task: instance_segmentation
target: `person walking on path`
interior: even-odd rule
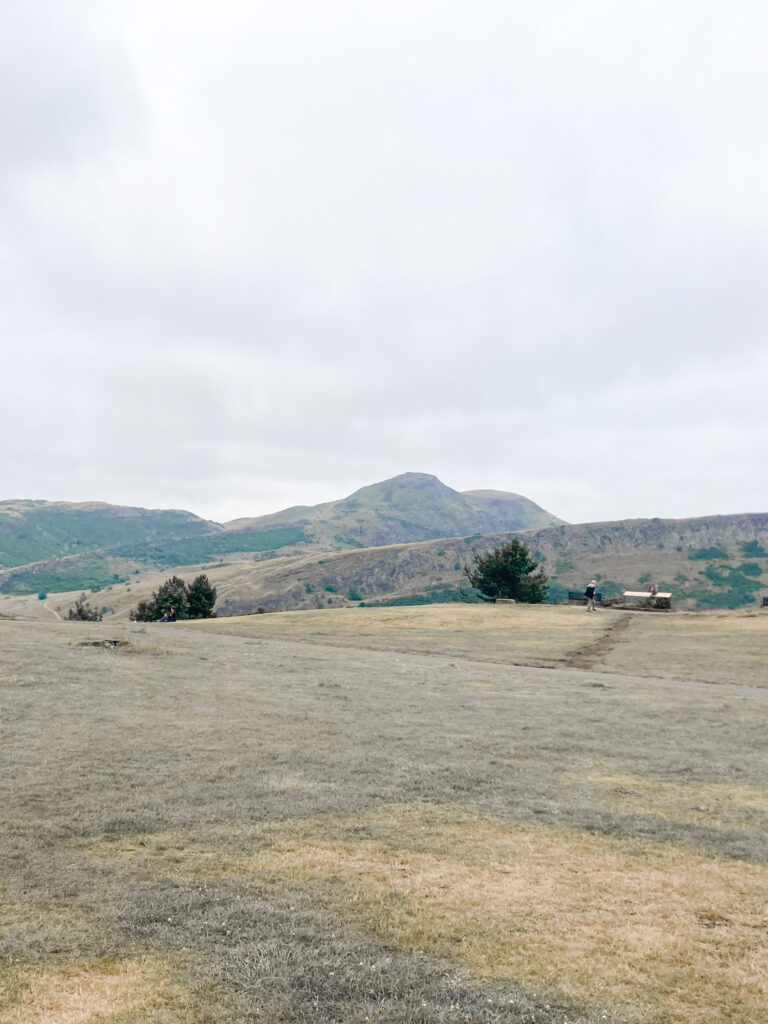
[[[596,580],[593,579],[587,586],[585,592],[585,596],[587,599],[587,611],[590,612],[595,610]]]

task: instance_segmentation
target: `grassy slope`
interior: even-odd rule
[[[102,503],[77,504],[24,501],[0,501],[0,566],[9,567],[118,546],[145,545],[220,530],[218,526],[186,512],[173,510],[151,510],[107,505]]]
[[[766,995],[764,909],[768,894],[768,773],[763,750],[768,704],[764,674],[768,637],[757,615],[643,617],[570,608],[494,608],[487,606],[296,613],[170,627],[0,622],[0,731],[4,920],[0,930],[0,1022],[42,1024],[112,1014],[123,1022],[238,1024],[244,1021],[383,1022],[539,1024],[596,1023],[763,1024]],[[723,650],[755,645],[755,663],[732,662],[726,688],[702,684]],[[685,663],[689,685],[616,673],[629,664],[646,674],[677,676]],[[661,634],[679,662],[671,667],[658,654]],[[125,642],[115,650],[94,646],[107,637]],[[512,667],[549,659],[556,669]]]
[[[316,541],[326,546],[367,547],[470,534],[534,528],[557,524],[561,521],[521,495],[493,491],[457,492],[429,474],[408,473],[360,489],[344,499],[312,507],[298,507],[254,520],[239,520],[228,526],[265,525],[299,522],[307,524]]]

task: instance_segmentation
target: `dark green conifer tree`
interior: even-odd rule
[[[477,589],[484,600],[494,600],[498,598],[507,598],[526,603],[540,603],[546,600],[548,578],[538,564],[532,559],[528,547],[521,541],[515,538],[485,555],[473,554],[474,567],[465,566],[464,571],[471,585]]]
[[[188,614],[191,619],[209,618],[215,616],[214,608],[216,600],[216,589],[211,584],[206,574],[199,574],[188,587]]]

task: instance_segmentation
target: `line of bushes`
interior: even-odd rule
[[[201,619],[215,617],[216,588],[212,587],[206,574],[199,574],[189,586],[182,578],[175,576],[169,579],[153,594],[151,599],[140,602],[138,606],[130,612],[130,618],[134,621],[143,621],[148,622],[161,620],[165,617],[180,619]]]

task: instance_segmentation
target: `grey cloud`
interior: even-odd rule
[[[712,4],[482,3],[330,3],[149,5],[36,5],[6,21],[4,78],[14,102],[2,112],[8,124],[0,263],[3,332],[12,342],[6,375],[21,393],[14,416],[34,406],[40,429],[8,445],[14,480],[52,486],[45,444],[61,422],[74,432],[100,427],[86,450],[55,441],[62,486],[144,495],[159,504],[186,504],[266,512],[273,495],[303,502],[302,479],[318,493],[410,469],[437,472],[447,483],[524,490],[565,518],[603,518],[656,504],[658,514],[731,510],[768,496],[755,468],[768,437],[758,409],[767,366],[762,356],[768,223],[763,37],[768,15],[759,4],[740,0],[723,17]],[[108,450],[121,468],[107,481],[98,470]],[[719,490],[712,460],[730,483]]]

